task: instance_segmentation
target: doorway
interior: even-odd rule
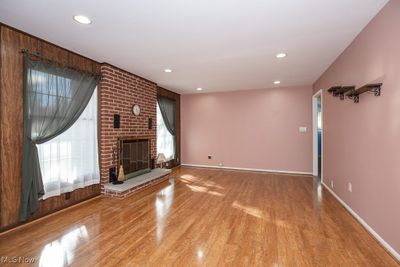
[[[323,177],[323,118],[323,106],[322,89],[314,94],[312,101],[313,109],[312,107],[313,113],[313,175],[320,177],[322,183]]]

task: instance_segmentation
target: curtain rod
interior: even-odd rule
[[[43,56],[38,52],[31,52],[27,49],[21,49],[21,53],[26,54],[31,56],[35,56],[41,58],[41,59],[45,59],[51,61],[51,60],[46,58]]]
[[[32,56],[40,58],[40,60],[45,61],[47,61],[52,64],[59,65],[63,65],[58,62],[45,57],[38,52],[32,52],[27,49],[22,49],[21,52],[22,53],[29,56]],[[102,77],[101,73],[99,74],[89,71],[86,71],[76,68],[70,66],[66,63],[64,63],[64,67],[72,70],[85,73],[89,73],[93,75],[97,76],[101,79]]]

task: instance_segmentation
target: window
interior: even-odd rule
[[[165,124],[158,104],[157,105],[157,153],[163,153],[168,161],[175,158],[175,141],[174,137],[168,130]]]
[[[41,170],[45,191],[44,199],[97,183],[100,181],[98,157],[97,114],[97,88],[93,94],[86,108],[74,125],[62,134],[47,142],[38,146],[38,151]]]
[[[33,87],[32,89],[34,93],[36,103],[41,104],[33,110],[33,115],[46,114],[46,109],[58,107],[57,102],[58,104],[60,98],[66,101],[66,103],[70,102],[72,98],[71,83],[71,79],[61,76],[32,69],[29,69],[30,74],[29,78],[31,78]]]

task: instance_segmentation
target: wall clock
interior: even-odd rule
[[[136,104],[132,106],[132,113],[136,116],[138,116],[140,113],[140,106]]]

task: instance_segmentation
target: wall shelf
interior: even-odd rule
[[[352,90],[355,90],[355,86],[344,86],[342,87],[333,93],[333,96],[339,96],[341,101],[345,99],[345,93]]]
[[[334,86],[330,88],[329,87],[328,92],[334,95],[334,93],[338,90],[342,88],[341,86]]]
[[[361,87],[361,88],[349,90],[349,91],[346,95],[348,98],[353,99],[354,103],[358,103],[359,101],[359,95],[360,95],[366,92],[370,92],[374,93],[375,96],[380,96],[381,94],[381,89],[382,83],[378,83],[374,84],[368,84]]]
[[[334,86],[329,89],[328,88],[328,92],[332,94],[334,97],[338,97],[339,96],[341,100],[344,100],[345,98],[345,93],[352,90],[355,90],[355,86]]]

